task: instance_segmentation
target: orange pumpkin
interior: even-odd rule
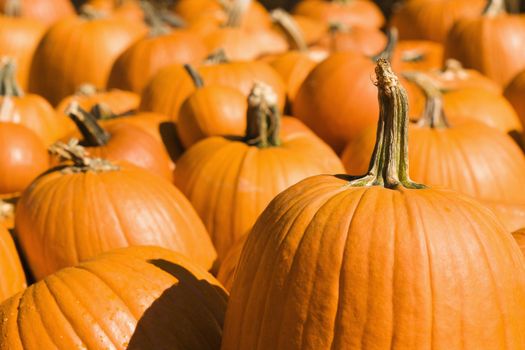
[[[483,16],[471,19],[465,19],[457,21],[450,31],[448,35],[445,47],[445,57],[457,59],[468,68],[474,68],[504,87],[520,71],[525,68],[525,62],[522,58],[525,54],[525,18],[518,15],[509,15],[504,12],[504,0],[490,0]]]
[[[32,94],[25,94],[19,86],[15,78],[16,70],[13,60],[6,58],[0,59],[0,122],[10,122],[22,125],[30,129],[38,135],[46,146],[51,144],[67,133],[69,129],[69,120],[64,116],[57,115],[52,107],[45,99],[38,95]]]
[[[68,108],[67,112],[76,125],[81,136],[81,145],[86,147],[87,151],[95,157],[102,158],[112,161],[125,161],[149,171],[168,180],[172,180],[172,172],[169,157],[162,144],[157,138],[141,128],[127,123],[113,123],[102,127],[93,112],[100,111],[101,108],[94,108],[91,113],[81,109],[75,102]],[[77,137],[79,133],[75,133],[66,138]]]
[[[42,141],[35,133],[23,126],[17,124],[11,123],[0,122],[0,197],[10,197],[19,195],[36,177],[48,169],[49,165],[49,160],[46,147]]]
[[[73,16],[75,12],[71,2],[67,0],[0,0],[0,13],[13,14],[29,20],[35,20],[46,25],[50,25],[59,20],[65,17]]]
[[[525,125],[525,70],[523,70],[513,78],[513,79],[506,87],[504,91],[504,95],[514,108],[518,115],[522,125]]]
[[[525,256],[525,229],[522,228],[522,229],[516,231],[512,233],[513,236],[517,242],[524,256]]]
[[[277,350],[326,349],[523,349],[525,345],[525,262],[513,238],[490,211],[471,198],[449,190],[430,188],[411,181],[408,175],[407,104],[406,94],[385,60],[380,60],[377,71],[380,106],[377,143],[368,173],[364,176],[324,175],[311,177],[280,193],[262,213],[248,237],[237,268],[225,319],[222,349],[273,349]]]
[[[509,136],[470,119],[462,120],[464,115],[454,109],[443,109],[443,101],[438,89],[425,74],[417,73],[411,79],[421,86],[427,97],[425,112],[418,122],[409,126],[410,165],[410,175],[414,180],[424,183],[449,188],[468,195],[481,201],[490,207],[497,206],[512,208],[517,207],[522,209],[525,205],[525,190],[520,184],[525,182],[525,156]],[[362,135],[348,144],[343,153],[342,159],[348,173],[365,174],[374,146],[375,129],[370,128],[362,133]],[[516,220],[510,220],[503,214],[502,221],[510,230],[525,225],[524,218],[518,216]]]
[[[283,118],[282,122],[284,131],[280,133],[281,121],[276,103],[278,99],[268,86],[256,83],[248,100],[247,126],[245,136],[241,138],[219,137],[210,137],[194,145],[179,159],[175,172],[175,183],[188,198],[199,214],[208,229],[218,253],[219,261],[223,259],[228,250],[238,237],[250,230],[257,217],[276,194],[300,180],[312,175],[327,172],[337,172],[343,170],[340,161],[334,153],[305,127],[296,125],[288,126],[287,118]]]
[[[307,77],[299,89],[292,105],[293,115],[302,121],[326,142],[337,152],[341,152],[345,144],[367,127],[373,125],[377,122],[378,107],[377,100],[373,85],[370,84],[370,77],[373,73],[374,65],[371,59],[360,54],[352,52],[342,52],[333,54],[314,68]]]
[[[136,42],[124,51],[115,62],[110,73],[108,83],[108,88],[117,88],[125,90],[129,90],[140,94],[144,87],[154,74],[162,68],[173,64],[182,63],[194,63],[203,60],[207,54],[207,50],[202,39],[190,31],[186,30],[172,30],[162,23],[152,25],[149,35]]]
[[[395,12],[392,18],[392,25],[398,28],[401,40],[429,40],[440,43],[444,43],[448,33],[455,22],[465,18],[477,18],[486,4],[486,0],[407,0]]]
[[[313,46],[316,48],[320,47],[330,51],[331,52],[354,51],[369,56],[373,56],[382,51],[386,44],[387,40],[386,36],[378,28],[355,26],[351,27],[338,23],[333,23],[329,28],[326,34]]]
[[[403,72],[404,71],[424,71],[432,69],[440,69],[442,66],[444,48],[442,44],[424,40],[400,40],[397,43],[393,53],[392,62],[392,66],[395,71]]]
[[[118,18],[128,20],[137,23],[141,22],[145,20],[145,15],[142,5],[139,1],[135,0],[88,0],[85,6],[89,6],[93,10],[106,16],[110,16],[114,18]]]
[[[275,90],[278,96],[278,103],[280,110],[284,108],[286,98],[285,85],[278,73],[266,63],[255,61],[248,61],[230,62],[221,59],[218,63],[212,63],[199,67],[198,71],[207,85],[222,85],[237,89],[247,97],[253,85],[257,81],[268,84]],[[191,93],[195,91],[195,86],[182,65],[173,65],[160,70],[150,81],[143,91],[140,109],[146,111],[153,111],[170,116],[173,121],[177,121],[181,105]]]
[[[205,350],[220,347],[221,331],[227,300],[227,294],[218,282],[210,275],[181,255],[159,247],[138,247],[116,250],[59,271],[14,296],[0,305],[0,349],[51,349],[74,350],[87,348],[95,350],[110,349],[166,349],[175,346],[186,349]]]
[[[0,302],[2,302],[8,298],[26,288],[26,280],[19,256],[12,238],[6,227],[0,224],[0,274],[1,278],[0,283]],[[4,204],[0,201],[0,205]]]
[[[219,270],[217,274],[217,278],[222,284],[226,290],[230,291],[233,285],[235,277],[235,271],[245,243],[248,236],[248,234],[244,234],[236,240],[228,251],[223,260],[220,266]]]
[[[156,245],[181,252],[206,269],[211,268],[216,254],[208,235],[198,215],[184,196],[169,182],[144,170],[124,164],[117,165],[101,159],[87,157],[83,148],[72,142],[68,145],[58,144],[52,149],[72,162],[55,169],[38,178],[23,194],[18,202],[15,220],[15,226],[22,250],[35,277],[40,279],[61,268],[73,265],[100,253],[114,248],[141,245]]]
[[[62,20],[53,25],[44,36],[35,53],[31,69],[29,87],[30,91],[42,95],[54,105],[58,104],[63,98],[75,92],[79,85],[89,83],[100,89],[105,87],[113,64],[119,55],[138,38],[144,35],[146,30],[144,25],[130,22],[125,20],[112,18],[98,18],[93,15],[86,14],[82,17],[73,17]]]
[[[208,137],[223,135],[231,135],[242,136],[246,126],[246,113],[248,106],[245,96],[239,91],[233,88],[225,86],[217,85],[204,86],[204,82],[196,70],[189,65],[185,65],[186,70],[188,71],[194,83],[197,90],[190,95],[183,103],[180,110],[177,126],[177,131],[183,146],[188,148],[199,141]]]
[[[294,14],[310,17],[324,22],[327,26],[336,22],[350,27],[355,26],[379,28],[384,25],[385,20],[380,10],[372,1],[362,0],[354,0],[350,1],[344,0],[333,0],[329,1],[319,0],[311,0],[307,1],[300,1],[293,10]]]
[[[12,57],[18,67],[17,74],[17,79],[22,89],[26,89],[28,84],[29,71],[33,55],[39,42],[45,31],[46,27],[42,24],[28,19],[6,16],[0,16],[0,42],[0,56],[7,56]]]

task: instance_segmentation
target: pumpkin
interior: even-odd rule
[[[333,0],[329,1],[319,0],[310,0],[308,1],[300,1],[293,10],[294,14],[310,17],[325,22],[326,25],[336,22],[348,26],[355,26],[379,28],[383,26],[385,21],[384,17],[379,8],[372,1],[360,0],[354,0],[350,1],[344,0]]]
[[[140,94],[144,87],[151,78],[158,70],[171,64],[182,63],[194,63],[203,60],[207,54],[207,50],[201,38],[196,34],[188,30],[171,30],[168,25],[164,23],[160,16],[152,11],[148,16],[150,27],[149,35],[137,41],[123,52],[117,59],[112,67],[108,82],[108,87],[132,91]]]
[[[483,16],[470,19],[464,19],[457,21],[449,32],[445,47],[445,57],[457,59],[468,68],[474,68],[495,81],[504,87],[520,71],[525,68],[525,63],[522,58],[525,54],[525,19],[518,15],[509,15],[504,12],[504,0],[490,0]]]
[[[0,42],[0,56],[7,56],[12,57],[18,67],[17,74],[17,79],[21,88],[26,89],[28,84],[29,71],[33,55],[40,40],[44,33],[46,28],[44,24],[27,19],[8,16],[0,16]]]
[[[350,51],[354,51],[369,56],[373,56],[382,51],[386,44],[387,40],[386,36],[378,28],[357,26],[349,26],[339,23],[332,23],[326,33],[314,46],[323,48],[331,52]]]
[[[49,160],[46,147],[40,138],[32,131],[23,126],[17,124],[11,123],[0,122],[0,197],[11,197],[19,195],[36,177],[48,169],[49,165]]]
[[[26,288],[26,280],[19,256],[12,238],[6,227],[0,223],[0,277],[1,275],[0,284],[0,303],[22,290]],[[0,201],[0,206],[4,203]]]
[[[412,181],[409,176],[407,128],[407,95],[385,59],[380,59],[376,70],[380,107],[377,142],[368,173],[364,176],[328,175],[313,176],[280,193],[262,213],[246,241],[236,272],[225,319],[222,349],[287,349],[520,349],[525,347],[525,262],[514,240],[491,212],[471,198],[446,189],[430,188]]]
[[[525,125],[525,102],[524,98],[525,94],[525,70],[523,70],[513,78],[511,82],[505,87],[504,94],[506,98],[511,104],[517,113],[522,125]]]
[[[235,276],[235,271],[245,243],[248,236],[248,234],[244,234],[236,240],[226,254],[220,266],[219,270],[217,274],[217,278],[222,284],[226,290],[230,291],[232,287]]]
[[[15,227],[22,249],[35,278],[40,279],[61,268],[70,266],[113,248],[141,245],[157,245],[185,254],[197,264],[207,269],[212,267],[216,254],[208,235],[201,221],[189,202],[171,183],[142,169],[124,164],[114,164],[102,159],[88,157],[84,149],[73,141],[66,145],[58,142],[51,150],[72,161],[54,169],[39,177],[22,195],[18,202],[15,220]]]
[[[16,14],[16,15],[29,20],[35,20],[45,25],[49,25],[65,17],[73,16],[75,12],[71,2],[67,0],[0,0],[0,13],[11,14]]]
[[[111,161],[125,161],[149,171],[168,180],[172,180],[172,174],[169,157],[164,148],[161,142],[148,132],[139,127],[126,123],[114,123],[102,127],[94,114],[100,111],[103,107],[96,106],[92,112],[85,111],[79,107],[77,103],[72,103],[66,112],[71,118],[77,126],[78,131],[81,135],[81,145],[85,147],[88,152],[95,157],[107,159]],[[77,133],[65,138],[78,137]]]
[[[10,122],[22,125],[30,129],[38,135],[46,146],[51,144],[67,133],[69,126],[67,118],[56,114],[52,107],[45,99],[38,95],[34,94],[25,94],[19,86],[16,80],[16,65],[12,59],[3,57],[0,61],[0,122]]]
[[[334,153],[305,127],[295,125],[289,126],[286,117],[281,121],[277,105],[277,97],[267,85],[258,83],[253,88],[248,100],[248,107],[245,136],[236,138],[224,137],[210,137],[194,145],[179,159],[175,172],[175,183],[191,202],[207,227],[218,253],[219,261],[223,259],[228,250],[238,237],[250,230],[257,217],[276,194],[300,180],[311,175],[342,170],[341,162]],[[315,162],[306,161],[311,157],[315,158]],[[284,130],[280,133],[281,123]]]
[[[429,40],[440,43],[444,43],[448,33],[455,22],[465,18],[477,18],[486,4],[486,0],[407,0],[394,13],[392,19],[392,25],[398,28],[401,40]]]
[[[434,69],[440,69],[442,66],[444,48],[442,44],[424,40],[399,40],[394,49],[392,60],[392,65],[395,71],[403,72],[404,71],[418,71]]]
[[[246,128],[246,112],[248,107],[245,96],[239,91],[233,88],[225,86],[217,85],[204,86],[204,82],[197,71],[189,65],[184,66],[195,84],[196,90],[184,102],[181,107],[178,120],[177,127],[178,134],[183,145],[186,149],[199,141],[208,137],[222,135],[234,135],[241,136]]]
[[[90,348],[94,350],[111,349],[165,349],[169,348],[194,349],[216,349],[220,347],[221,331],[227,300],[227,294],[217,281],[209,274],[180,254],[156,247],[136,247],[112,251],[74,266],[58,271],[17,294],[0,305],[0,349],[58,349],[69,350]]]
[[[513,236],[517,242],[524,256],[525,256],[525,231],[523,228],[512,233]]]
[[[30,75],[29,87],[30,91],[40,94],[55,105],[63,98],[75,92],[79,85],[89,83],[100,89],[105,87],[113,64],[119,55],[136,40],[144,35],[145,30],[144,25],[130,22],[125,20],[112,18],[101,18],[96,14],[84,12],[83,16],[64,19],[58,22],[49,29],[38,46],[33,59]]]
[[[247,97],[255,81],[259,81],[271,85],[278,95],[278,107],[283,110],[285,102],[285,85],[278,73],[266,63],[257,61],[245,61],[231,62],[226,59],[220,58],[218,63],[209,63],[198,68],[199,73],[207,85],[221,85],[231,87],[239,90]],[[170,116],[173,121],[177,121],[181,105],[191,93],[196,90],[193,82],[182,65],[173,65],[162,69],[153,77],[143,91],[140,110],[156,112]]]
[[[521,208],[525,207],[525,191],[521,185],[525,180],[525,157],[519,148],[510,137],[494,129],[467,118],[462,121],[462,114],[455,109],[443,109],[443,98],[438,89],[427,76],[421,73],[416,73],[408,77],[423,89],[427,99],[425,111],[419,122],[409,125],[410,169],[410,175],[415,180],[427,184],[446,187],[468,195],[481,201],[489,206],[516,207]],[[346,146],[342,159],[347,172],[361,174],[366,172],[371,153],[373,154],[375,130],[371,128]],[[504,214],[501,221],[510,229],[515,229],[516,222],[509,220]],[[518,216],[518,225],[525,225],[525,221]]]
[[[333,54],[314,68],[305,79],[298,92],[292,104],[293,115],[302,121],[327,143],[337,152],[341,152],[345,144],[367,127],[373,125],[377,122],[378,105],[374,89],[370,82],[370,77],[373,72],[374,64],[371,59],[360,54],[352,52],[342,52]]]
[[[145,20],[145,14],[143,10],[143,4],[136,0],[89,0],[84,4],[93,10],[106,16],[128,20],[136,23],[141,22]]]

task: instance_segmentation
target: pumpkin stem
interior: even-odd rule
[[[3,221],[7,219],[13,218],[14,216],[15,205],[12,203],[0,199],[0,221]]]
[[[483,15],[489,17],[493,17],[503,13],[506,13],[505,6],[505,0],[489,0],[488,3],[483,12]]]
[[[286,35],[291,46],[295,49],[302,52],[308,52],[308,47],[301,29],[291,15],[282,9],[276,9],[271,12],[272,21],[282,29]]]
[[[171,28],[165,22],[160,15],[159,11],[155,8],[153,4],[148,1],[140,0],[140,6],[144,14],[144,18],[146,23],[150,28],[149,35],[151,37],[155,37],[169,34],[171,32]]]
[[[93,115],[96,119],[97,120],[107,120],[114,119],[119,117],[119,115],[115,114],[107,104],[103,103],[96,103],[91,109],[89,113]]]
[[[184,64],[184,68],[188,74],[191,78],[195,87],[198,89],[204,87],[204,82],[200,74],[199,73],[192,65],[188,64]]]
[[[263,148],[275,146],[280,146],[279,132],[280,134],[280,113],[277,104],[277,96],[271,87],[261,82],[256,82],[248,97],[247,126],[244,141],[248,144]]]
[[[119,166],[113,164],[107,160],[99,158],[90,158],[88,152],[79,144],[79,140],[73,138],[66,144],[60,141],[49,147],[49,152],[58,157],[62,161],[69,161],[73,162],[73,166],[69,166],[63,169],[62,172],[67,173],[74,173],[90,171],[101,172],[120,170]]]
[[[7,0],[5,3],[3,11],[4,15],[8,16],[9,17],[20,17],[21,15],[22,9],[22,5],[20,0]]]
[[[96,9],[92,6],[87,4],[85,4],[80,7],[79,16],[87,20],[95,20],[103,18],[107,17],[106,16],[103,12]]]
[[[230,2],[221,1],[222,6],[227,13],[228,18],[225,24],[226,27],[240,27],[243,18],[245,14],[249,8],[251,4],[252,0],[234,0]]]
[[[109,133],[101,127],[94,115],[82,109],[77,102],[71,102],[65,112],[73,121],[82,135],[83,139],[84,145],[90,147],[97,147],[106,145],[110,139]]]
[[[467,71],[463,67],[460,61],[453,59],[446,59],[444,66],[440,73],[441,78],[448,80],[463,79],[461,80],[467,79],[469,75]]]
[[[392,70],[388,61],[382,58],[377,61],[376,71],[378,94],[380,109],[376,142],[370,164],[368,173],[362,177],[352,178],[349,183],[350,186],[382,186],[393,189],[402,186],[408,188],[422,188],[426,186],[413,182],[409,177],[408,148],[408,98],[405,90]]]
[[[383,59],[390,61],[393,55],[393,53],[397,45],[398,39],[398,31],[396,27],[389,27],[386,32],[387,38],[387,43],[384,49],[376,55],[371,58],[375,62],[382,58]]]
[[[86,96],[91,96],[95,95],[99,91],[95,85],[87,83],[86,83],[79,85],[75,92],[75,95]]]
[[[17,82],[16,77],[16,64],[12,58],[8,57],[2,57],[0,60],[0,96],[11,96],[18,97],[23,96],[23,92]]]
[[[445,128],[450,126],[444,113],[443,104],[443,96],[439,88],[434,83],[431,78],[420,72],[406,72],[402,74],[407,80],[418,86],[424,94],[426,99],[423,114],[418,123],[421,126],[426,126],[432,128]]]
[[[205,65],[213,65],[218,64],[227,63],[230,61],[229,60],[224,50],[225,49],[220,48],[213,52],[209,55],[206,58],[203,63]]]

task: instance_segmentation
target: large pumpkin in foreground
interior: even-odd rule
[[[28,288],[0,305],[0,349],[12,350],[19,349],[29,350],[54,349],[72,350],[81,349],[103,350],[108,349],[180,349],[205,350],[220,349],[221,331],[227,300],[227,294],[213,277],[181,255],[164,249],[153,247],[135,247],[116,250],[72,267],[61,270]]]
[[[12,238],[4,224],[0,222],[0,303],[14,294],[22,290],[26,287],[26,280],[19,256]],[[0,201],[0,205],[5,204]]]
[[[54,147],[55,152],[71,159],[73,163],[56,168],[37,179],[22,195],[17,206],[15,225],[19,240],[30,267],[36,278],[40,279],[61,268],[70,266],[108,250],[121,247],[141,245],[157,245],[185,254],[196,263],[207,269],[211,268],[216,254],[205,228],[189,202],[171,183],[144,170],[126,165],[116,165],[104,160],[87,157],[82,148],[73,143]]]
[[[379,60],[377,74],[381,110],[376,147],[368,174],[362,177],[344,175],[311,177],[284,191],[273,200],[259,218],[247,240],[240,259],[227,310],[222,346],[224,350],[246,349],[305,350],[345,349],[404,350],[433,349],[522,350],[525,346],[525,262],[514,240],[491,212],[472,199],[449,190],[429,188],[412,182],[408,176],[407,117],[406,94],[385,60]]]

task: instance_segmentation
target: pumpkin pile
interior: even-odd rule
[[[525,18],[515,12],[514,1],[494,0],[399,0],[391,13],[381,12],[382,0],[0,0],[0,350],[80,349],[281,350],[444,350],[525,350]]]

